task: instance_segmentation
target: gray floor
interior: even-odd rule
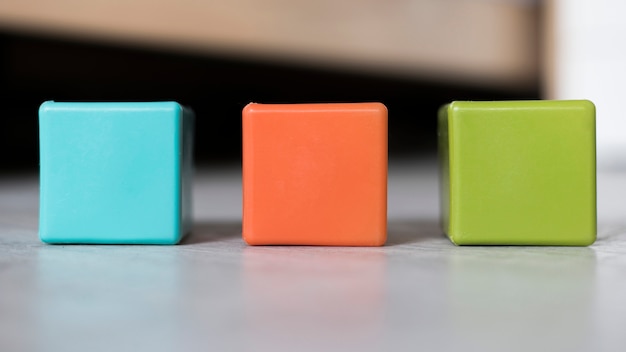
[[[600,173],[598,178],[599,240],[590,248],[538,247],[454,247],[439,231],[437,223],[437,183],[433,161],[391,163],[389,183],[389,242],[383,248],[247,247],[240,238],[240,176],[238,168],[203,169],[198,172],[195,185],[195,231],[178,246],[56,246],[39,243],[37,236],[38,179],[34,176],[13,176],[0,178],[0,351],[208,351],[247,350],[251,351],[302,350],[331,351],[344,350],[377,351],[385,350],[466,351],[626,351],[626,173]]]

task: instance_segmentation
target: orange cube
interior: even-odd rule
[[[243,109],[243,238],[249,245],[317,245],[340,246],[381,246],[386,242],[387,212],[387,108],[380,103],[308,104],[260,104],[250,103]]]

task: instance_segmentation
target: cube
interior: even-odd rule
[[[560,245],[585,246],[594,243],[596,235],[595,107],[589,100],[565,101],[454,102],[441,108],[438,121],[441,180],[441,210],[443,227],[452,242],[458,245]]]
[[[387,108],[381,103],[313,104],[251,104],[243,109],[243,238],[249,245],[317,245],[340,246],[382,246],[386,240],[387,178]]]
[[[39,111],[40,143],[40,240],[49,243],[146,244],[176,244],[191,227],[191,196],[193,113],[174,102],[118,103],[66,103],[49,101],[42,104]]]

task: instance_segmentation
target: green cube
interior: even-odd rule
[[[442,227],[452,242],[458,245],[559,245],[584,246],[592,244],[596,238],[596,171],[595,148],[595,106],[588,100],[570,101],[513,101],[491,102],[454,102],[440,108],[438,120]]]

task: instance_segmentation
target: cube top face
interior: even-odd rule
[[[441,109],[439,119],[440,156],[442,160],[442,217],[444,229],[455,244],[536,245],[589,245],[595,241],[596,231],[595,107],[590,101],[575,101],[454,102]]]
[[[181,176],[183,122],[184,108],[173,102],[135,103],[70,103],[46,102],[40,107],[39,118],[40,129],[41,187],[40,214],[40,238],[47,243],[118,243],[173,244],[178,242],[182,236],[181,205]]]
[[[387,178],[387,109],[381,103],[353,103],[349,104],[249,104],[243,112],[243,236],[247,244],[367,246],[382,246],[386,240]]]

